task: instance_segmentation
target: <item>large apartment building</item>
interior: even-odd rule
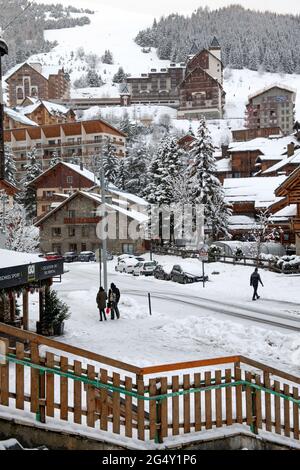
[[[27,161],[27,156],[28,152],[35,148],[43,170],[47,169],[54,155],[60,157],[67,162],[74,162],[75,158],[87,167],[92,168],[95,158],[100,155],[102,144],[109,140],[115,148],[115,155],[121,158],[125,155],[126,135],[114,127],[102,120],[92,120],[88,121],[71,122],[60,124],[30,127],[25,127],[16,129],[4,130],[4,142],[10,146],[15,156],[18,176],[21,176]]]
[[[280,127],[282,131],[285,135],[291,134],[293,131],[294,118],[295,110],[296,90],[289,87],[278,84],[274,84],[263,89],[253,94],[248,97],[248,103],[246,106],[246,127],[250,129],[273,127]]]
[[[21,104],[27,97],[39,98],[45,100],[61,100],[70,98],[70,81],[69,76],[65,73],[63,68],[57,67],[44,66],[39,63],[28,63],[26,62],[15,66],[5,81],[8,83],[9,106],[14,107]]]
[[[208,49],[199,50],[194,43],[192,47],[187,61],[179,64],[172,63],[167,67],[158,69],[154,68],[150,69],[149,73],[143,73],[139,76],[131,76],[127,78],[128,89],[130,94],[130,103],[145,103],[167,105],[178,108],[178,118],[198,119],[202,116],[209,118],[221,118],[223,114],[223,109],[225,101],[225,93],[223,89],[223,66],[221,60],[221,47],[215,37]]]

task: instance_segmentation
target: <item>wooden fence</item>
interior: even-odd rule
[[[6,363],[0,365],[0,405],[34,413],[40,422],[47,422],[54,418],[61,422],[68,422],[144,441],[162,442],[164,438],[229,426],[238,423],[247,425],[255,434],[261,429],[299,440],[299,398],[300,378],[242,356],[234,356],[141,368],[128,364],[5,325],[0,323],[0,336],[5,348]],[[9,345],[8,336],[17,340],[14,346]]]

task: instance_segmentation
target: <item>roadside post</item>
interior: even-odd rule
[[[148,297],[149,311],[150,316],[152,316],[152,312],[151,299],[151,295],[152,294],[148,293]]]
[[[208,247],[205,245],[200,249],[199,254],[199,259],[202,263],[202,270],[203,284],[203,288],[205,288],[205,263],[208,262]]]

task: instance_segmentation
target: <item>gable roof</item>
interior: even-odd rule
[[[214,36],[212,41],[210,45],[210,48],[221,48],[220,44],[217,38],[215,37],[217,36]]]
[[[6,188],[15,193],[16,193],[20,190],[17,187],[8,181],[4,179],[1,179],[0,182],[0,189],[6,189]]]
[[[299,147],[299,143],[293,134],[285,137],[273,138],[260,137],[244,142],[233,142],[229,144],[228,153],[238,152],[261,151],[262,154],[267,155],[283,155],[287,152],[287,148],[288,144],[293,143]]]
[[[295,154],[290,157],[286,158],[284,158],[280,161],[273,165],[263,172],[263,174],[266,174],[278,171],[283,168],[287,165],[292,164],[296,165],[300,165],[300,150],[298,150]]]
[[[100,183],[99,179],[97,178],[95,174],[90,171],[86,169],[81,169],[79,165],[63,162],[58,162],[58,163],[54,165],[46,170],[33,180],[30,182],[30,186],[36,187],[36,184],[44,177],[54,170],[59,166],[64,166],[70,169],[74,172],[85,178],[95,184],[99,185]]]
[[[250,100],[272,89],[273,88],[277,88],[287,91],[296,95],[297,91],[297,90],[291,87],[278,83],[274,83],[272,84],[267,86],[261,89],[256,92],[251,94],[248,96],[248,100]]]
[[[35,226],[39,226],[58,211],[65,205],[69,203],[72,200],[80,195],[89,199],[101,205],[101,194],[91,193],[84,191],[79,190],[74,193],[52,210],[39,219],[35,224]],[[105,206],[110,209],[112,209],[126,216],[139,222],[139,223],[143,223],[148,220],[148,216],[147,216],[141,212],[120,207],[120,206],[113,204],[106,203]]]
[[[32,113],[37,110],[40,106],[44,106],[51,115],[56,115],[67,114],[70,110],[70,109],[62,105],[48,101],[40,99],[38,99],[33,103],[24,107],[19,107],[18,110],[21,114],[28,115]]]
[[[4,113],[10,118],[14,120],[14,121],[26,126],[38,126],[38,124],[34,121],[26,117],[23,113],[19,112],[7,107],[4,107]]]
[[[196,66],[188,72],[179,85],[181,88],[186,81],[195,71],[199,70],[205,74],[215,82],[216,82],[219,87],[223,90],[223,88],[220,82],[216,78],[211,75],[205,70],[199,66]]]
[[[5,81],[7,82],[10,78],[24,66],[29,67],[34,71],[40,75],[45,79],[48,80],[50,75],[57,75],[60,70],[62,70],[63,69],[59,66],[45,66],[41,64],[41,68],[40,72],[36,67],[33,66],[37,64],[27,62],[25,61],[24,63],[18,64],[8,71],[8,72],[5,77]]]
[[[297,183],[298,179],[300,180],[300,166],[299,166],[287,177],[286,177],[276,190],[276,196],[286,196],[290,188],[296,183]]]

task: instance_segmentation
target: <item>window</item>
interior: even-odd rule
[[[73,182],[73,176],[67,176],[67,182],[68,184],[72,184]]]
[[[122,252],[128,254],[133,254],[134,250],[134,245],[132,244],[123,244],[122,247]]]
[[[24,98],[23,88],[21,87],[17,87],[16,91],[17,99],[18,100],[23,100]]]
[[[38,95],[38,87],[36,86],[32,86],[31,89],[31,96],[34,97]]]
[[[82,243],[81,246],[81,251],[87,251],[87,247],[86,243]]]
[[[82,237],[89,237],[89,226],[82,226]],[[83,249],[82,251],[84,251]]]
[[[75,237],[76,233],[76,231],[75,227],[68,227],[68,236],[71,237]]]
[[[102,140],[102,136],[94,136],[94,141],[96,142],[100,142]]]
[[[69,251],[76,252],[77,252],[77,244],[71,243],[69,245]]]
[[[75,210],[69,210],[68,213],[68,217],[71,218],[75,218]]]
[[[53,227],[52,230],[52,236],[55,237],[61,237],[61,228],[59,227]]]

